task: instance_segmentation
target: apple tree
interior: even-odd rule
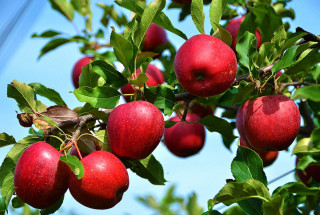
[[[318,83],[320,79],[320,37],[299,27],[293,32],[289,32],[290,20],[294,18],[294,11],[286,7],[289,0],[172,0],[167,4],[165,0],[142,1],[138,0],[119,0],[106,4],[97,4],[104,12],[101,18],[101,28],[96,32],[92,32],[92,14],[90,1],[49,0],[53,9],[72,22],[75,14],[83,16],[85,23],[85,29],[78,30],[76,35],[67,36],[60,31],[49,30],[31,37],[49,40],[40,51],[39,58],[61,46],[70,43],[78,43],[84,56],[73,68],[72,77],[75,88],[73,94],[79,101],[79,107],[70,110],[58,92],[39,83],[24,83],[14,79],[7,87],[7,97],[15,100],[21,112],[16,114],[21,126],[30,128],[24,139],[18,140],[6,133],[0,133],[0,147],[13,145],[0,167],[0,213],[5,214],[10,204],[15,208],[24,207],[25,203],[41,210],[40,214],[52,214],[63,204],[64,193],[69,189],[73,197],[81,204],[94,209],[109,209],[124,198],[129,185],[128,171],[132,171],[156,186],[166,184],[162,164],[151,154],[162,138],[169,151],[179,157],[190,157],[202,149],[205,139],[205,130],[219,133],[227,150],[233,143],[238,145],[237,154],[231,162],[232,179],[226,179],[226,184],[208,200],[208,206],[202,214],[207,215],[222,214],[215,208],[219,202],[227,206],[237,203],[223,214],[319,214],[320,210],[320,111],[320,88]],[[296,145],[292,152],[297,158],[296,168],[297,181],[281,185],[271,193],[268,188],[269,183],[262,167],[271,165],[278,155],[278,151],[286,150],[294,141]],[[180,10],[180,21],[191,18],[199,32],[188,39],[183,30],[172,24],[165,12],[173,8]],[[178,50],[168,39],[165,32],[170,32],[186,40]],[[190,214],[198,214],[202,211],[193,195],[188,206]],[[204,29],[204,8],[209,8],[210,29]],[[130,19],[114,8],[114,4],[133,13]],[[47,107],[41,100],[43,96],[57,105]],[[163,71],[152,64],[153,59],[162,63]],[[223,110],[221,117],[215,115],[216,109]],[[118,106],[121,95],[127,101]],[[104,28],[110,28],[112,33],[105,35]],[[181,202],[181,198],[177,198],[173,201]],[[171,118],[165,121],[163,115]],[[147,199],[139,198],[146,204]],[[239,137],[234,134],[238,129]],[[111,20],[116,26],[110,26]]]

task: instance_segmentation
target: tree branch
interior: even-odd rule
[[[79,118],[68,120],[62,121],[61,123],[57,124],[57,127],[52,127],[46,130],[45,129],[45,134],[47,135],[52,133],[59,128],[64,128],[76,125],[81,123],[82,121],[85,124],[89,122],[91,122],[95,120],[91,114],[87,114],[89,115],[80,116]],[[111,110],[106,110],[104,111],[108,116],[111,113],[113,109],[109,109]]]

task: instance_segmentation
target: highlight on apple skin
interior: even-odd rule
[[[124,165],[116,156],[111,153],[104,151],[95,151],[84,157],[81,161],[84,168],[84,175],[79,181],[74,174],[70,170],[69,186],[70,192],[74,198],[76,200],[83,205],[90,208],[97,209],[107,209],[112,207],[116,205],[122,198],[124,192],[128,189],[129,185],[129,178],[128,173]]]
[[[151,23],[151,24],[146,32],[145,37],[143,41],[143,51],[155,51],[155,49],[162,45],[164,45],[168,43],[167,35],[165,30],[161,27],[153,23]]]
[[[245,18],[245,16],[241,16],[243,17],[236,18],[231,20],[226,27],[226,30],[231,34],[232,38],[232,43],[231,47],[235,52],[236,50],[237,38],[240,27],[242,22]],[[257,39],[257,49],[259,49],[262,43],[260,30],[256,29],[255,35]]]
[[[82,72],[82,68],[86,66],[86,65],[90,63],[90,61],[93,61],[94,57],[91,57],[87,56],[85,57],[84,57],[78,60],[74,66],[72,72],[72,80],[75,88],[78,88],[79,86],[79,78]]]
[[[147,67],[146,72],[147,78],[148,76],[148,80],[146,83],[147,86],[153,86],[155,87],[164,83],[164,77],[162,71],[152,64],[149,64]],[[133,87],[130,83],[128,83],[120,89],[122,94],[134,94],[135,91]],[[133,76],[133,78],[135,78],[141,73],[141,69],[139,67],[136,71],[136,76]],[[130,102],[130,97],[132,96],[124,96],[124,98],[126,102]]]
[[[36,142],[29,146],[21,155],[17,163],[14,174],[14,181],[15,191],[18,197],[24,202],[35,208],[42,209],[49,207],[55,203],[64,195],[68,188],[69,168],[66,164],[59,160],[59,152],[52,146],[45,142]]]
[[[169,120],[174,121],[180,121],[170,128],[165,128],[164,135],[164,142],[166,146],[169,150],[171,152],[175,155],[179,157],[188,157],[196,154],[203,148],[205,141],[205,129],[203,125],[199,123],[187,123],[192,122],[199,120],[201,118],[197,115],[192,113],[188,113],[186,117],[186,121],[181,121],[177,115]]]
[[[164,118],[160,110],[154,105],[145,101],[136,101],[124,104],[123,104],[116,107],[109,116],[107,129],[108,137],[111,149],[114,154],[121,158],[132,160],[143,159],[150,155],[158,145],[164,132]]]
[[[174,69],[178,80],[182,87],[191,94],[200,97],[208,97],[220,94],[227,90],[232,84],[236,76],[237,70],[237,60],[235,54],[232,49],[218,38],[208,35],[195,35],[186,41],[178,50],[174,60]]]
[[[283,95],[271,95],[269,96],[263,96],[250,100],[245,110],[243,128],[248,142],[250,146],[257,150],[274,151],[279,151],[287,149],[292,143],[296,137],[299,131],[301,118],[299,110],[296,104],[289,98]]]

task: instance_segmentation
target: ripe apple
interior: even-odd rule
[[[299,110],[296,104],[289,98],[283,95],[272,95],[270,96],[263,96],[249,101],[243,117],[244,119],[243,128],[248,142],[255,150],[278,151],[287,149],[293,142],[299,131],[301,118]]]
[[[275,80],[276,79],[279,77],[283,74],[281,71],[278,71],[275,76]]]
[[[194,101],[189,104],[189,108],[191,112],[192,113],[193,113],[197,115],[201,118],[203,118],[209,115],[213,115],[213,111],[211,107],[209,106],[203,105]]]
[[[191,122],[199,120],[201,118],[197,115],[192,113],[188,113],[186,118],[186,122],[182,121],[177,123],[173,126],[169,128],[165,128],[164,135],[164,142],[167,147],[171,152],[177,156],[182,157],[188,157],[193,155],[199,152],[203,148],[205,141],[205,129],[203,125],[199,123],[186,123]],[[180,121],[180,119],[177,115],[169,120],[174,121]]]
[[[243,104],[239,109],[237,113],[236,120],[236,127],[239,133],[241,140],[245,142],[247,146],[248,144],[250,148],[252,148],[248,143],[248,141],[245,135],[244,129],[243,128],[244,120],[243,115],[244,117],[244,113],[249,102],[249,100],[248,100],[243,103]]]
[[[164,119],[162,113],[157,107],[150,103],[145,101],[136,101],[117,106],[111,113],[108,120],[107,133],[111,149],[114,154],[122,158],[134,160],[139,159],[143,159],[150,155],[158,145],[164,132]]]
[[[68,174],[69,170],[68,166],[59,160],[59,152],[52,146],[45,142],[37,142],[28,147],[22,154],[17,163],[14,174],[14,185],[16,188],[15,192],[20,199],[33,207],[41,209],[47,208],[57,202],[64,194],[68,188]]]
[[[151,86],[156,86],[160,85],[164,83],[164,79],[162,71],[155,66],[155,65],[150,64],[147,66],[146,73],[147,77],[149,78],[147,82],[146,81],[146,85]],[[129,82],[128,84],[122,87],[121,86],[121,90],[122,94],[132,94],[135,92],[131,84]],[[141,73],[141,69],[139,67],[136,71],[136,76],[133,77],[135,78]],[[130,96],[124,96],[124,98],[126,102],[130,102]]]
[[[96,151],[91,153],[87,156],[81,160],[84,167],[84,173],[83,177],[79,181],[76,177],[72,172],[70,172],[69,183],[69,189],[71,193],[75,200],[87,207],[95,209],[107,209],[112,207],[116,205],[122,198],[124,192],[128,189],[129,185],[129,178],[127,170],[123,164],[116,156],[111,153],[104,151]]]
[[[241,24],[245,17],[246,16],[243,16],[239,18],[232,19],[227,26],[226,29],[231,34],[232,38],[232,43],[231,47],[235,52],[236,50],[237,38],[239,29],[240,29]],[[259,49],[261,45],[262,44],[260,31],[257,29],[255,33],[257,40],[257,49]]]
[[[146,32],[145,37],[143,43],[143,50],[146,51],[154,51],[158,46],[163,45],[168,43],[166,32],[163,28],[153,23],[151,23],[151,24]]]
[[[209,35],[204,35],[196,35],[187,40],[178,50],[174,60],[174,69],[179,82],[185,90],[194,95],[200,97],[207,97],[217,95],[225,91],[230,87],[234,80],[237,72],[237,60],[235,55],[231,48],[219,39]]]
[[[73,68],[72,73],[72,80],[75,88],[78,88],[79,86],[79,78],[81,74],[82,70],[82,67],[84,67],[89,63],[91,62],[89,61],[93,61],[94,57],[90,57],[86,56],[87,57],[84,57],[77,61]]]
[[[263,162],[263,167],[266,167],[271,165],[276,159],[278,155],[278,151],[261,151],[253,149],[258,155],[259,155]],[[251,148],[252,150],[252,148],[247,145],[242,139],[241,137],[240,140],[240,145],[246,147]]]
[[[303,172],[302,170],[298,170],[296,171],[299,178],[305,185],[309,187],[312,186],[307,182],[311,179],[309,178],[313,178],[316,182],[320,183],[320,165],[309,165]],[[299,158],[297,156],[296,161],[296,167],[299,161]]]

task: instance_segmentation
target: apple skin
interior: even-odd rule
[[[79,86],[79,78],[81,74],[82,70],[82,67],[84,67],[89,63],[91,62],[89,61],[93,61],[94,57],[90,57],[86,56],[87,57],[84,57],[77,61],[73,68],[72,73],[72,80],[75,88],[78,88]]]
[[[308,182],[310,178],[313,178],[316,182],[320,183],[320,165],[309,165],[303,172],[302,170],[298,170],[296,171],[299,178],[305,185],[309,187],[311,186]],[[297,156],[295,165],[297,166],[298,162],[299,162],[299,158]]]
[[[235,55],[231,48],[220,40],[219,39],[209,35],[195,35],[186,41],[177,52],[174,61],[174,69],[178,80],[184,89],[188,91],[191,94],[200,97],[207,97],[217,95],[227,90],[231,85],[236,77],[237,69],[237,60]]]
[[[14,174],[14,185],[16,188],[15,192],[20,199],[33,207],[41,209],[47,208],[55,203],[64,195],[68,188],[69,167],[66,164],[59,160],[59,152],[52,146],[45,142],[37,142],[28,147],[22,154],[17,163]]]
[[[168,43],[167,35],[165,30],[161,27],[153,23],[151,23],[151,24],[146,32],[145,37],[143,43],[143,50],[146,51],[151,51],[155,50],[158,46],[163,45]]]
[[[192,102],[189,104],[189,108],[191,112],[192,113],[193,113],[197,115],[201,118],[203,118],[209,115],[213,115],[213,111],[211,107],[210,106],[206,106],[198,103],[196,102]]]
[[[249,101],[243,117],[244,119],[243,128],[248,142],[255,150],[270,151],[279,151],[287,149],[293,142],[299,131],[301,118],[299,110],[296,104],[289,98],[283,95],[273,95],[269,96],[263,96]]]
[[[275,76],[275,80],[276,79],[279,77],[283,74],[281,71],[278,71]]]
[[[232,38],[232,43],[231,47],[235,52],[236,50],[237,38],[239,29],[240,29],[241,24],[245,17],[246,16],[241,16],[243,17],[233,19],[230,21],[226,27],[226,30],[231,34]],[[257,49],[259,49],[262,43],[261,38],[261,34],[259,30],[257,29],[255,33],[255,35],[257,39]]]
[[[249,102],[249,100],[246,100],[243,104],[239,109],[237,113],[236,120],[236,127],[240,135],[241,140],[245,142],[247,146],[248,145],[251,149],[252,148],[248,143],[248,141],[245,135],[244,129],[243,128],[244,120],[243,116],[244,118],[244,113]]]
[[[183,157],[183,158],[191,156],[196,154],[203,148],[205,141],[205,129],[203,125],[199,123],[187,123],[182,121],[177,123],[173,126],[169,128],[165,128],[164,135],[164,142],[170,152],[179,157]],[[188,113],[186,117],[186,122],[196,121],[201,118],[197,115],[192,113]],[[180,121],[180,119],[177,115],[169,120],[174,121]]]
[[[269,166],[274,163],[278,156],[278,151],[262,151],[256,150],[252,148],[245,143],[241,137],[240,139],[240,145],[246,147],[247,147],[252,149],[259,155],[263,162],[263,167],[265,167]]]
[[[87,156],[81,160],[84,167],[84,173],[83,177],[79,181],[76,177],[72,172],[70,172],[69,183],[69,189],[71,193],[75,200],[87,207],[95,209],[107,209],[112,207],[116,205],[122,198],[124,192],[128,189],[129,185],[129,178],[127,170],[123,164],[116,156],[111,153],[104,151],[96,151],[91,153]]]
[[[143,159],[150,155],[158,145],[164,132],[164,119],[162,113],[157,107],[150,103],[145,101],[135,101],[129,103],[123,104],[116,107],[111,113],[108,120],[107,132],[110,145],[112,152],[119,157],[132,160]]]
[[[146,73],[147,77],[149,78],[147,82],[146,81],[146,85],[151,86],[156,86],[160,85],[164,83],[164,77],[162,71],[155,66],[155,65],[150,64],[147,66]],[[128,83],[120,89],[122,94],[134,94],[135,91],[130,83]],[[141,69],[139,67],[136,71],[136,76],[133,77],[135,78],[141,73]],[[124,96],[124,98],[126,102],[130,102],[130,96]]]

